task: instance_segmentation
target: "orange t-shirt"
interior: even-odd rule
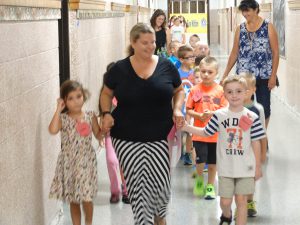
[[[205,111],[203,110],[215,111],[226,106],[227,104],[227,100],[225,99],[223,90],[222,86],[216,83],[210,86],[206,86],[202,83],[200,83],[191,88],[186,105],[187,110],[192,108],[195,112],[202,113]],[[217,133],[212,136],[207,137],[203,137],[195,135],[192,136],[192,140],[194,141],[209,142],[213,142],[211,143],[217,142]],[[194,126],[200,127],[204,127],[208,124],[209,119],[203,122],[200,120],[195,118],[194,121]]]

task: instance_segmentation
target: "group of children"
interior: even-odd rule
[[[247,216],[254,217],[257,213],[253,198],[255,181],[261,177],[261,164],[266,160],[267,140],[263,107],[254,100],[256,78],[250,73],[231,76],[224,80],[222,85],[217,83],[218,63],[214,57],[209,56],[210,52],[209,47],[200,42],[198,35],[191,35],[190,45],[183,45],[176,41],[170,42],[170,60],[178,69],[184,88],[186,96],[183,112],[186,118],[186,125],[182,130],[182,134],[185,138],[185,152],[183,158],[185,165],[196,164],[196,177],[193,192],[195,196],[203,197],[208,200],[215,199],[215,178],[218,171],[220,203],[223,212],[220,224],[230,224],[232,220],[231,204],[234,196],[237,207],[234,216],[237,225],[246,224]],[[208,165],[208,176],[207,183],[205,186],[203,174],[205,165]],[[193,151],[195,156],[191,158]]]
[[[186,136],[186,164],[196,164],[197,174],[193,191],[194,195],[210,199],[215,199],[215,177],[218,172],[218,192],[221,199],[220,204],[222,211],[220,224],[231,224],[232,218],[231,204],[234,196],[237,207],[236,214],[236,225],[246,225],[247,216],[255,216],[256,212],[253,197],[255,186],[255,181],[261,177],[261,163],[265,161],[267,144],[264,123],[264,116],[263,109],[252,98],[255,92],[255,77],[251,74],[244,74],[228,76],[221,85],[216,82],[218,71],[218,61],[213,57],[209,56],[209,47],[200,43],[197,34],[190,37],[190,45],[182,45],[177,41],[172,41],[170,45],[170,59],[178,69],[186,94],[186,99],[183,109],[186,119],[186,123],[182,130]],[[76,81],[68,80],[62,84],[60,96],[57,102],[57,108],[48,129],[52,135],[61,132],[62,149],[59,154],[55,174],[50,191],[50,197],[69,202],[73,224],[80,224],[81,216],[80,204],[82,204],[85,216],[86,225],[92,224],[93,206],[92,201],[97,192],[97,179],[96,154],[92,146],[92,133],[101,143],[104,137],[107,154],[108,169],[111,180],[111,189],[112,195],[110,200],[113,204],[119,201],[120,185],[117,179],[118,164],[110,138],[102,133],[95,113],[81,109],[88,96],[88,92]],[[129,203],[126,194],[126,185],[124,179],[122,179],[123,202]],[[204,185],[203,171],[205,164],[208,164],[208,178],[207,185]],[[191,157],[195,150],[195,158]],[[202,46],[199,52],[198,46]]]

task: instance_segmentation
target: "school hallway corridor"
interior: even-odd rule
[[[257,182],[255,198],[258,213],[257,217],[249,218],[247,224],[252,225],[291,225],[300,224],[299,204],[300,188],[300,178],[299,174],[300,168],[300,153],[299,149],[300,141],[300,118],[295,115],[276,95],[275,89],[272,99],[272,114],[268,129],[269,145],[269,151],[267,161],[263,167],[263,177]],[[221,213],[219,205],[219,198],[212,200],[205,200],[193,196],[193,190],[194,180],[191,176],[193,168],[183,165],[182,161],[179,161],[178,165],[172,172],[171,182],[172,184],[172,193],[167,220],[167,225],[215,225],[219,224],[219,218]],[[110,196],[109,181],[105,157],[105,151],[101,151],[98,156],[99,180],[99,191],[95,203],[93,224],[110,225],[133,225],[134,223],[130,205],[126,205],[121,202],[117,204],[110,204],[109,201]],[[220,74],[222,74],[227,58],[216,46],[212,48],[212,55],[217,56],[220,63]],[[64,213],[62,225],[72,225],[68,206],[64,205]],[[205,179],[207,179],[207,173],[205,173]],[[233,211],[235,208],[235,204],[233,204]]]

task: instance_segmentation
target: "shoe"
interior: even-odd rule
[[[195,196],[199,196],[200,197],[204,196],[204,184],[203,177],[201,176],[197,176],[195,180],[195,184],[194,186],[193,193]]]
[[[204,167],[203,172],[208,172],[208,164],[206,163]]]
[[[248,217],[256,217],[257,213],[256,206],[255,202],[253,200],[249,200],[251,201],[248,201],[247,205]]]
[[[130,204],[130,202],[128,196],[127,190],[125,185],[121,184],[122,196],[122,202],[125,204]]]
[[[196,165],[193,165],[192,170],[192,176],[191,176],[194,180],[197,176],[197,174]]]
[[[215,199],[216,195],[215,194],[215,189],[213,185],[211,184],[207,184],[205,191],[205,197],[203,197],[207,200],[210,200]]]
[[[191,153],[185,153],[184,156],[184,165],[192,165],[192,158]]]
[[[125,204],[130,204],[130,202],[127,194],[123,194],[122,197],[122,202]]]
[[[111,194],[110,201],[111,204],[115,204],[119,202],[120,198],[119,200],[119,195],[115,194]]]
[[[220,218],[220,222],[219,225],[230,225],[232,221],[232,216],[231,218],[227,218],[223,216],[223,213]]]

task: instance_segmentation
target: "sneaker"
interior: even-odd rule
[[[195,180],[195,186],[194,184],[193,194],[196,196],[202,197],[204,194],[204,184],[203,177],[199,176],[197,176]]]
[[[215,194],[215,189],[213,185],[211,184],[207,184],[205,192],[205,198],[206,200],[210,200],[215,199],[216,195]]]
[[[223,216],[223,213],[220,218],[220,222],[219,225],[230,225],[232,221],[232,218],[227,218]]]
[[[257,214],[256,205],[254,201],[253,200],[249,200],[251,201],[248,201],[247,205],[248,213],[248,217],[255,217]]]
[[[184,165],[192,165],[192,158],[191,153],[185,153],[184,156]]]
[[[191,176],[194,180],[197,176],[197,174],[196,165],[193,165],[192,170],[192,176]]]
[[[111,194],[110,201],[111,204],[115,204],[119,202],[120,198],[119,200],[119,195],[115,194]]]
[[[206,163],[204,167],[203,172],[208,172],[208,164]]]

